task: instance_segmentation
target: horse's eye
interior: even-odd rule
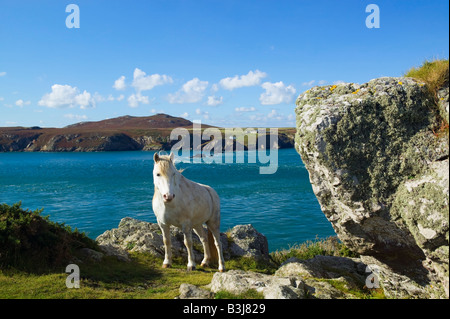
[[[157,177],[161,176],[160,173],[157,173],[156,176],[159,176]]]

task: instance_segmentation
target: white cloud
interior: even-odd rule
[[[124,99],[124,95],[122,93],[120,96],[115,99],[118,101],[122,101]]]
[[[21,99],[20,99],[16,101],[15,104],[17,106],[22,107],[26,105],[30,105],[32,103],[29,101],[24,101]]]
[[[80,121],[82,120],[86,120],[89,118],[85,115],[81,115],[69,114],[64,114],[64,117],[72,120],[76,120]]]
[[[143,71],[137,68],[135,68],[133,76],[133,81],[131,85],[135,88],[138,93],[142,91],[151,90],[156,86],[165,84],[169,83],[173,83],[173,79],[169,76],[156,74],[148,75]]]
[[[5,99],[2,97],[0,97],[0,101],[3,101]]]
[[[211,118],[210,117],[209,112],[205,111],[201,111],[198,107],[198,109],[196,109],[196,114],[199,115],[203,116],[203,118],[207,120]]]
[[[267,114],[263,114],[259,113],[253,114],[249,116],[249,119],[255,122],[262,123],[264,123],[264,125],[271,125],[294,126],[295,124],[295,116],[292,114],[288,114],[287,116],[284,114],[280,114],[277,110],[273,109]]]
[[[208,81],[200,81],[197,77],[183,84],[180,90],[174,94],[168,94],[168,101],[171,103],[194,103],[200,101],[203,97],[206,89],[208,85]]]
[[[145,104],[149,104],[150,103],[149,98],[148,96],[142,96],[141,93],[137,93],[129,96],[127,100],[128,100],[128,104],[129,106],[134,108],[139,106],[139,103]]]
[[[267,74],[258,70],[254,71],[256,72],[250,71],[247,75],[243,75],[239,76],[237,75],[233,77],[228,77],[220,80],[219,82],[222,87],[228,90],[232,90],[237,88],[253,86],[259,85],[261,81],[261,79],[267,76]]]
[[[211,106],[215,106],[219,105],[223,103],[223,97],[208,96],[207,103],[207,105]]]
[[[217,92],[219,89],[218,85],[215,83],[211,86],[211,91],[213,92]]]
[[[75,96],[75,103],[79,105],[81,109],[85,109],[91,106],[92,104],[95,105],[95,101],[91,94],[85,90],[84,92]]]
[[[308,82],[304,82],[303,81],[302,86],[309,86],[309,87],[313,86],[314,83],[316,83],[316,80],[312,80]],[[324,85],[328,82],[325,80],[321,80],[317,81],[318,85]]]
[[[187,118],[189,117],[189,113],[185,112],[181,114],[180,113],[180,117]]]
[[[294,95],[296,92],[295,88],[291,85],[287,86],[286,87],[282,81],[274,83],[266,82],[261,85],[266,91],[260,95],[260,100],[261,104],[266,105],[271,105],[283,103],[290,103],[293,99]]]
[[[236,107],[235,110],[237,112],[252,112],[256,111],[256,108],[254,107],[247,108],[245,107]]]
[[[0,77],[5,76],[7,73],[3,71],[4,72],[0,72]]]
[[[122,76],[118,78],[114,83],[113,88],[115,88],[117,90],[124,90],[126,87],[125,80],[125,76]]]
[[[303,81],[302,86],[312,86],[315,82],[315,80],[312,80],[308,82],[304,82]]]
[[[336,80],[338,81],[334,81],[333,84],[336,85],[345,83],[345,82],[341,80]]]
[[[279,115],[275,109],[272,109],[270,113],[267,116],[267,118],[271,119],[273,118],[281,120],[282,119],[280,115]]]
[[[44,95],[38,103],[40,106],[44,106],[52,108],[72,108],[78,106],[82,109],[85,109],[89,107],[95,107],[96,102],[90,93],[85,90],[83,93],[79,93],[79,88],[67,85],[63,85],[55,84],[51,87],[53,91]]]

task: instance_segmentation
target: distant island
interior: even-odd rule
[[[37,126],[29,127],[0,127],[0,152],[93,152],[102,151],[169,150],[177,142],[170,139],[170,132],[176,128],[184,128],[192,132],[193,122],[180,117],[175,117],[165,114],[157,114],[152,116],[144,117],[124,116],[100,121],[82,122],[70,125],[63,128],[42,128]],[[278,133],[278,144],[272,147],[283,148],[294,148],[294,142],[295,128],[279,128]],[[202,123],[202,129],[213,127]],[[202,140],[202,145],[208,144],[211,140]],[[223,133],[224,129],[219,128]],[[224,138],[224,143],[228,142]],[[244,145],[245,150],[248,145]]]

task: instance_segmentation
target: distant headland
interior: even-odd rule
[[[165,114],[158,114],[151,116],[144,117],[124,116],[98,121],[76,123],[62,128],[42,128],[37,126],[29,127],[0,127],[0,152],[93,152],[102,151],[169,150],[178,141],[170,140],[170,134],[174,128],[184,128],[191,131],[194,123],[181,117],[175,117]],[[295,128],[279,128],[278,133],[278,143],[273,147],[282,148],[294,148],[294,142]],[[214,127],[202,123],[202,129]],[[211,140],[202,140],[202,147]],[[252,134],[251,130],[245,133]],[[248,145],[244,145],[245,150]]]

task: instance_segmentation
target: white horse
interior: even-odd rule
[[[207,266],[214,258],[218,258],[218,268],[221,272],[225,271],[224,262],[220,237],[220,200],[216,191],[209,186],[200,184],[187,179],[175,167],[173,161],[174,155],[172,152],[169,156],[156,153],[154,155],[154,166],[153,175],[155,190],[152,202],[152,206],[163,235],[165,250],[165,257],[162,268],[166,268],[171,266],[172,261],[170,227],[171,224],[181,229],[184,234],[184,243],[187,249],[188,255],[188,262],[187,267],[188,271],[195,269],[195,264],[192,247],[192,230],[194,230],[199,237],[204,247],[204,258],[200,266]],[[207,226],[209,231],[206,231],[203,227],[204,222]]]

